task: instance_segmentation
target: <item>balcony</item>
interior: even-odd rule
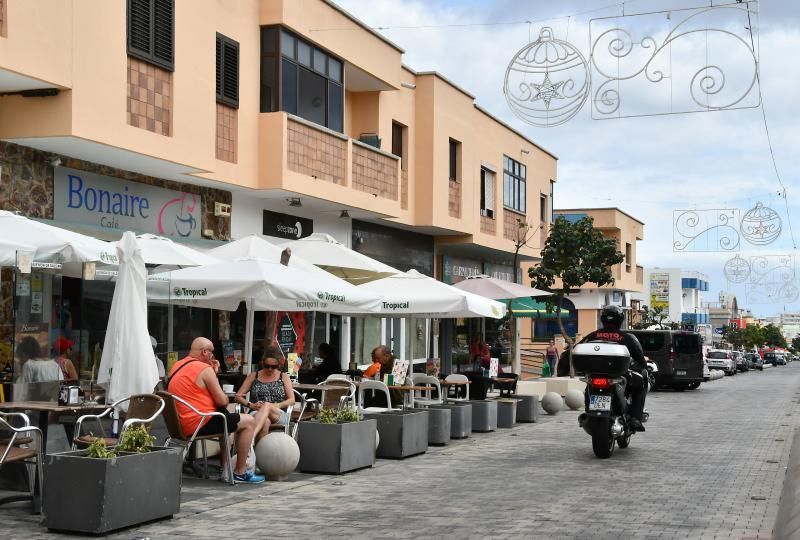
[[[400,158],[391,154],[295,116],[283,112],[261,113],[259,157],[260,189],[279,189],[328,201],[347,206],[366,209],[389,216],[397,216],[401,209],[401,181]]]
[[[643,283],[643,276],[644,270],[642,266],[637,265],[636,268],[636,284],[638,285],[642,285]]]

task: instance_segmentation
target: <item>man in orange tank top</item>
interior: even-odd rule
[[[201,413],[213,412],[228,405],[229,399],[220,386],[213,365],[214,345],[208,338],[198,337],[192,343],[189,355],[175,364],[169,374],[169,392],[185,400]],[[221,410],[226,417],[228,434],[237,434],[237,456],[245,456],[238,459],[234,471],[234,480],[238,483],[262,483],[265,477],[246,472],[246,457],[251,447],[255,433],[259,431],[263,425],[263,418],[255,417],[245,414],[231,413],[226,410]],[[184,405],[176,402],[181,428],[185,436],[192,436],[203,418]],[[198,431],[198,435],[211,435],[223,433],[223,419],[217,416],[206,421]]]

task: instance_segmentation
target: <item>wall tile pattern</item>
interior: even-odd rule
[[[480,216],[480,229],[482,233],[494,235],[496,234],[496,219],[486,216]]]
[[[509,240],[516,241],[519,228],[517,219],[526,220],[525,214],[521,214],[504,208],[503,213],[503,237]]]
[[[6,26],[7,22],[6,5],[6,0],[0,0],[0,37],[4,37],[7,36],[7,31]]]
[[[216,103],[216,158],[225,161],[233,163],[237,163],[238,137],[238,110],[222,104]]]
[[[355,144],[352,147],[352,188],[376,195],[379,197],[396,201],[398,200],[399,191],[398,160]]]
[[[448,206],[448,214],[450,217],[461,218],[462,187],[461,182],[449,181]]]
[[[401,207],[404,211],[408,209],[408,170],[401,170]]]
[[[168,71],[137,59],[129,56],[128,60],[127,81],[127,112],[128,124],[137,127],[162,135],[170,136],[172,124],[171,120],[172,104],[172,74]]]
[[[290,170],[336,184],[345,185],[346,153],[347,142],[334,136],[290,119],[287,128],[287,166]]]

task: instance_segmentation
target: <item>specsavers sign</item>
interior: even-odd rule
[[[202,203],[200,195],[181,192],[58,166],[54,172],[54,219],[58,221],[92,225],[111,229],[130,230],[142,233],[146,232],[174,238],[200,238]]]

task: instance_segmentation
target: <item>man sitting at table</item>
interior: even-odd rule
[[[388,351],[388,349],[385,345],[381,345],[372,349],[371,354],[372,364],[363,372],[362,377],[368,379],[373,379],[378,374],[384,371],[383,366],[391,359],[391,355]]]
[[[255,433],[259,431],[263,425],[264,420],[261,415],[252,416],[245,414],[231,413],[224,409],[229,403],[229,399],[220,386],[213,365],[214,360],[213,355],[214,347],[211,341],[199,336],[192,343],[189,355],[175,364],[170,372],[168,388],[169,392],[185,400],[202,413],[214,412],[219,408],[225,416],[229,434],[237,433],[237,455],[242,457],[238,459],[234,471],[234,482],[250,484],[263,483],[265,477],[246,471],[247,460],[243,458],[248,455]],[[184,405],[176,402],[181,428],[185,436],[191,436],[203,418]],[[213,435],[223,433],[223,419],[215,415],[200,428],[198,435]]]

